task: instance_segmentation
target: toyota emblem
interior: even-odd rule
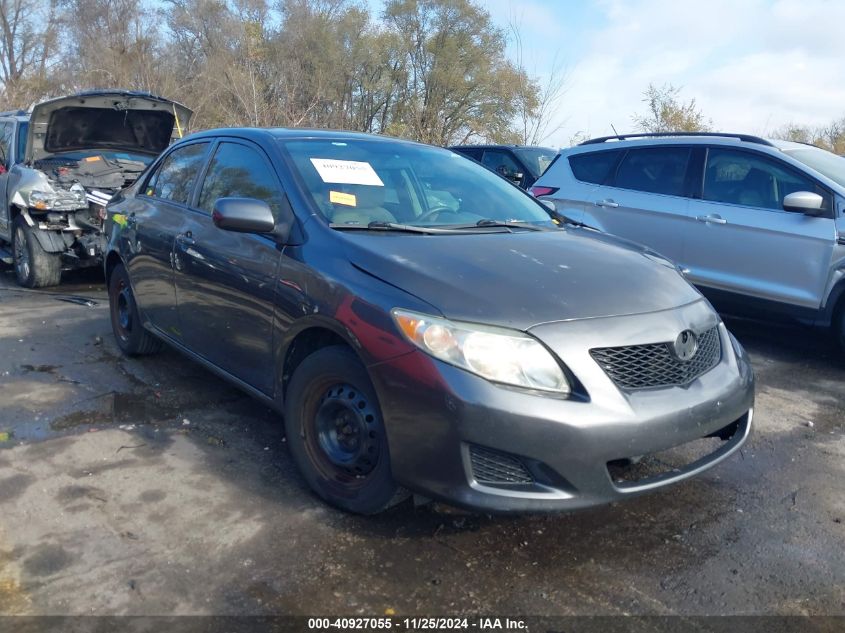
[[[696,335],[691,330],[685,330],[679,334],[674,343],[674,351],[677,357],[682,361],[690,361],[695,355],[698,348],[698,343]]]

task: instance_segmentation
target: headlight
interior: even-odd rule
[[[737,359],[742,358],[745,354],[744,348],[741,344],[732,333],[728,330],[728,335],[731,342],[734,353]]]
[[[409,340],[425,352],[439,359],[462,368],[491,381],[532,389],[554,392],[560,394],[570,394],[571,388],[559,364],[549,351],[535,339],[519,331],[473,324],[453,322],[446,319],[394,308],[392,314],[400,329]]]
[[[29,207],[38,210],[72,210],[80,208],[84,208],[88,206],[85,189],[76,182],[68,190],[38,189],[30,191],[27,195],[27,203]]]
[[[35,190],[30,192],[28,198],[28,206],[35,209],[42,210],[50,209],[54,206],[55,200],[55,194],[51,192]]]

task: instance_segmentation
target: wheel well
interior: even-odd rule
[[[289,345],[286,352],[282,372],[282,384],[283,394],[285,394],[292,375],[304,359],[317,350],[326,347],[337,345],[341,345],[352,349],[348,342],[335,332],[322,327],[312,327],[299,333]]]
[[[836,327],[837,322],[845,312],[845,282],[840,282],[843,290],[838,293],[831,314],[831,323]]]
[[[108,287],[110,280],[111,275],[115,267],[122,262],[121,258],[115,251],[111,251],[108,255],[106,260],[105,267],[105,276],[106,286]]]

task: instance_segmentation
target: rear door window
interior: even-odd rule
[[[831,210],[830,193],[810,178],[774,160],[749,152],[711,148],[708,152],[704,178],[703,199],[717,202],[775,210],[783,210],[783,200],[786,195],[800,191],[816,192],[824,198],[823,210]]]
[[[268,204],[277,220],[280,216],[284,197],[282,189],[275,174],[271,169],[266,159],[254,148],[238,143],[222,142],[215,152],[203,183],[198,205],[200,209],[210,214],[213,210],[214,203],[220,198],[229,197],[241,197],[262,200]]]
[[[610,176],[611,171],[616,164],[623,151],[620,150],[605,151],[593,152],[573,155],[568,158],[574,177],[579,181],[596,184],[603,184],[607,182]]]
[[[200,170],[204,163],[209,143],[196,143],[177,148],[168,155],[159,166],[148,182],[146,194],[155,197],[183,204],[188,204]]]
[[[478,148],[460,148],[455,151],[476,160],[480,161],[482,156],[482,150]]]
[[[683,195],[686,170],[691,150],[686,147],[658,147],[629,150],[617,169],[614,186],[621,188],[651,193],[679,196]]]

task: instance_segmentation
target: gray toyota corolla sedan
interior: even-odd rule
[[[326,501],[352,512],[375,513],[415,493],[486,511],[569,510],[619,500],[694,476],[738,450],[750,433],[754,379],[747,356],[708,303],[666,259],[643,247],[567,223],[520,189],[451,151],[394,139],[330,131],[223,129],[196,134],[173,145],[129,188],[108,205],[106,271],[114,333],[121,349],[130,356],[154,352],[164,341],[283,414],[289,450],[311,488]]]

